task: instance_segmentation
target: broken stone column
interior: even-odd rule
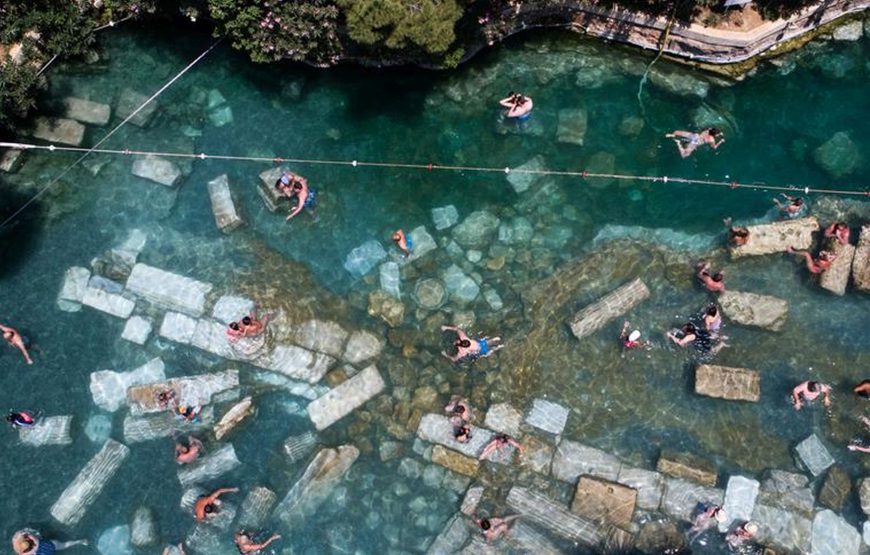
[[[788,312],[788,304],[785,300],[770,296],[728,290],[719,295],[719,302],[725,317],[734,322],[742,325],[759,327],[773,331],[779,331],[783,326],[786,320]]]
[[[129,448],[119,442],[109,439],[102,448],[82,469],[75,478],[63,492],[50,510],[51,515],[59,522],[68,526],[73,526],[78,523],[129,454]]]
[[[231,431],[248,416],[253,414],[254,410],[252,404],[252,397],[249,396],[244,399],[232,407],[223,415],[218,423],[214,428],[215,438],[220,440]]]
[[[225,444],[218,449],[207,454],[191,464],[183,466],[178,469],[178,479],[184,489],[196,484],[213,480],[235,469],[241,464],[237,457],[232,444]]]
[[[34,138],[48,142],[74,146],[80,146],[83,142],[85,130],[85,126],[78,122],[70,119],[60,118],[37,117],[35,121],[35,125],[30,134]]]
[[[842,517],[830,510],[824,510],[817,513],[813,521],[812,530],[812,555],[858,555],[861,550],[862,544],[861,534]]]
[[[159,393],[171,390],[175,392],[175,399],[178,405],[193,406],[203,406],[214,402],[236,400],[239,396],[239,370],[227,370],[222,372],[170,379],[166,381],[131,387],[127,388],[127,402],[130,407],[130,414],[136,416],[151,413],[167,411],[166,407],[161,406],[157,398]]]
[[[575,315],[569,323],[571,330],[578,339],[582,339],[601,328],[609,322],[621,316],[638,305],[650,295],[649,289],[639,277],[606,295],[594,303],[586,307]]]
[[[756,402],[760,399],[760,377],[757,371],[747,369],[703,364],[697,367],[695,375],[695,393],[720,399]]]
[[[292,463],[298,462],[307,457],[311,453],[318,442],[318,436],[313,432],[309,431],[299,435],[289,437],[284,443],[283,448],[285,453]]]
[[[138,416],[126,415],[123,424],[124,439],[129,443],[137,443],[171,436],[177,432],[183,434],[193,433],[210,428],[214,420],[214,409],[210,406],[204,408],[200,414],[198,422],[188,422],[182,419],[175,418],[173,414],[166,412],[158,415],[148,416]]]
[[[259,529],[267,519],[271,512],[277,500],[277,495],[272,491],[267,488],[258,486],[251,489],[240,507],[237,527],[245,529]]]
[[[117,372],[109,370],[104,370],[91,373],[90,378],[90,389],[95,405],[108,412],[114,412],[126,403],[127,389],[132,386],[148,384],[165,380],[164,364],[161,358],[155,358],[147,363],[133,370],[126,372]]]
[[[307,408],[309,416],[318,431],[328,427],[359,407],[382,391],[385,385],[376,367],[370,366],[351,378],[310,403]]]
[[[338,323],[332,321],[313,319],[304,322],[295,328],[293,336],[294,343],[304,348],[326,354],[336,358],[341,356],[344,350],[348,334]]]
[[[242,225],[243,221],[239,215],[230,190],[227,175],[224,174],[211,181],[207,185],[213,213],[217,227],[224,233],[228,233],[233,230]]]
[[[65,273],[62,287],[57,300],[57,304],[59,309],[66,312],[77,312],[81,310],[82,302],[92,273],[87,268],[79,267],[70,267]]]
[[[862,226],[857,247],[852,262],[852,275],[854,284],[857,289],[864,292],[870,292],[870,224]]]
[[[319,507],[328,497],[334,488],[347,472],[358,457],[360,452],[354,445],[346,445],[333,449],[322,449],[314,458],[308,466],[302,476],[292,487],[276,509],[275,513],[285,524],[292,527],[301,524],[307,516],[316,512]]]
[[[22,443],[33,446],[56,445],[68,445],[72,443],[72,438],[70,432],[71,424],[73,416],[68,415],[62,416],[40,417],[32,428],[18,428],[19,438]]]
[[[840,244],[839,241],[832,241],[833,245],[829,248],[837,255],[830,267],[819,275],[819,285],[823,288],[837,295],[843,296],[845,293],[851,270],[856,248],[850,244],[844,245]]]
[[[559,549],[548,539],[529,525],[519,519],[511,528],[507,538],[510,543],[518,548],[519,552],[537,555],[562,555],[563,552]]]
[[[518,486],[513,486],[507,497],[506,502],[511,509],[521,514],[523,520],[534,523],[552,532],[561,537],[590,546],[597,546],[603,538],[604,529],[569,512],[562,506],[540,494]]]
[[[616,481],[637,490],[637,497],[636,502],[639,509],[650,511],[657,511],[660,506],[664,488],[664,478],[660,473],[644,469],[621,465]]]
[[[790,246],[798,250],[805,250],[810,249],[813,243],[813,234],[819,230],[819,224],[814,216],[800,219],[779,221],[769,224],[763,224],[748,226],[749,235],[744,245],[730,247],[731,257],[735,259],[745,256],[782,253]]]
[[[138,547],[142,547],[155,544],[158,538],[157,530],[157,526],[153,511],[147,507],[141,506],[134,513],[130,527],[131,545]]]
[[[140,296],[164,309],[184,313],[197,318],[203,314],[207,295],[212,289],[213,285],[140,263],[136,263],[126,283],[126,290],[135,295]]]

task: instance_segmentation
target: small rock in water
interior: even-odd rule
[[[453,229],[453,235],[456,241],[461,245],[467,248],[478,248],[486,246],[492,239],[498,229],[500,221],[497,217],[486,211],[476,211],[471,214],[461,223]]]
[[[112,426],[112,421],[107,415],[101,414],[96,414],[89,418],[85,427],[85,434],[91,442],[102,445],[110,437]]]
[[[132,316],[127,322],[122,333],[122,338],[126,340],[140,345],[144,345],[151,333],[153,327],[152,323],[149,319],[138,316]]]
[[[446,300],[447,295],[443,283],[436,279],[430,278],[426,278],[417,282],[414,289],[413,298],[421,308],[428,309],[434,309],[443,305]]]
[[[222,127],[229,124],[232,124],[234,120],[232,109],[228,106],[223,106],[212,111],[208,115],[209,121],[216,127]]]
[[[447,206],[431,209],[432,217],[436,230],[443,230],[453,226],[458,222],[458,212],[454,205],[447,205]]]
[[[837,132],[830,139],[814,151],[814,159],[821,167],[831,175],[835,177],[840,177],[851,174],[859,166],[860,160],[860,151],[847,133],[843,132]]]
[[[858,20],[856,20],[837,27],[832,34],[834,40],[843,41],[856,41],[860,39],[863,33],[862,22]]]
[[[446,289],[451,297],[461,302],[471,302],[479,295],[479,285],[471,278],[464,273],[458,266],[454,264],[449,267],[444,273],[443,277]]]
[[[365,275],[383,260],[387,255],[386,251],[378,241],[374,240],[370,240],[353,249],[347,256],[343,267],[355,277],[361,277]]]
[[[130,544],[130,527],[127,525],[121,525],[109,529],[103,532],[98,539],[97,546],[98,551],[103,555],[133,555],[133,550]]]
[[[225,98],[218,89],[213,89],[208,92],[207,101],[207,109],[213,109],[227,102]]]
[[[401,299],[401,281],[399,269],[399,265],[395,262],[389,261],[380,265],[380,286],[385,292],[397,299]]]
[[[620,123],[618,130],[621,135],[629,137],[635,137],[639,135],[645,124],[643,118],[636,116],[626,116]]]
[[[628,193],[628,198],[633,202],[639,202],[643,200],[643,194],[640,190],[636,189],[631,189]]]
[[[135,546],[140,547],[150,545],[156,543],[157,539],[157,527],[154,514],[148,507],[143,506],[138,508],[134,514],[130,528],[131,538],[131,543]]]

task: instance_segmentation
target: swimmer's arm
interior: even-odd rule
[[[830,398],[830,388],[826,386],[823,390],[824,400],[823,398],[823,403],[825,407],[829,407],[831,403]]]
[[[800,400],[798,389],[797,388],[792,391],[792,396],[796,410],[800,410],[802,405],[801,401]]]
[[[851,444],[846,447],[851,451],[859,451],[865,453],[870,453],[870,447],[866,447],[859,445],[855,444]]]
[[[512,445],[519,451],[520,455],[524,454],[524,449],[522,445],[514,439],[512,438],[508,438],[508,442]]]
[[[304,202],[302,202],[300,198],[296,206],[288,215],[286,219],[286,221],[288,221],[297,215],[303,210],[304,206]]]

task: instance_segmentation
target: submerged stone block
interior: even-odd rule
[[[755,508],[752,519],[759,526],[758,541],[768,545],[772,545],[782,548],[788,552],[795,551],[802,553],[809,553],[811,548],[812,528],[812,520],[798,513],[788,511],[781,508],[769,506],[759,503]]]
[[[174,187],[181,177],[182,172],[179,166],[169,160],[153,155],[147,155],[143,157],[137,157],[134,162],[132,168],[132,174],[168,187]]]
[[[816,163],[832,176],[839,178],[850,174],[860,167],[862,160],[861,149],[851,138],[849,133],[841,131],[835,133],[831,138],[813,151],[813,157]]]
[[[30,134],[34,138],[48,142],[74,146],[80,146],[84,140],[85,126],[78,122],[70,119],[58,118],[39,117],[35,119],[35,124]]]
[[[644,469],[622,465],[620,468],[616,481],[637,490],[637,507],[643,510],[653,511],[657,511],[660,506],[664,488],[664,478],[660,473]]]
[[[244,223],[238,212],[229,187],[228,176],[224,174],[211,181],[207,185],[213,213],[217,227],[224,233],[228,233],[242,225]]]
[[[117,102],[115,112],[117,117],[124,119],[130,118],[128,123],[141,127],[146,127],[157,108],[156,99],[146,104],[148,97],[129,88],[125,88],[121,93]]]
[[[734,322],[742,325],[759,327],[773,331],[780,331],[786,320],[788,313],[788,304],[785,300],[770,296],[728,290],[719,295],[719,302],[724,316]]]
[[[864,292],[870,292],[870,224],[863,226],[860,233],[857,247],[852,262],[852,275],[854,284],[857,289]]]
[[[382,391],[385,385],[377,369],[373,366],[369,366],[359,373],[309,404],[307,409],[310,418],[317,430],[323,430],[353,411]]]
[[[313,319],[302,323],[294,331],[294,339],[295,343],[305,348],[339,358],[343,352],[348,334],[338,323],[332,321]]]
[[[597,546],[603,538],[604,530],[594,524],[571,513],[562,506],[549,499],[543,495],[519,486],[513,486],[508,494],[506,501],[509,507],[523,515],[523,520],[534,523],[563,538],[590,546]]]
[[[624,285],[601,298],[597,301],[578,312],[568,324],[577,339],[582,339],[598,330],[611,321],[621,316],[638,305],[650,295],[649,289],[640,278],[636,279]]]
[[[548,539],[534,528],[520,520],[513,525],[507,537],[507,541],[518,549],[520,553],[524,553],[536,555],[562,555],[563,552],[559,549]]]
[[[305,521],[307,517],[315,513],[319,507],[329,496],[359,456],[359,451],[354,445],[345,445],[334,449],[330,448],[321,450],[307,467],[301,478],[295,483],[275,510],[275,515],[287,525],[292,527],[300,524]]]
[[[210,284],[140,263],[136,263],[126,283],[126,290],[147,300],[167,310],[175,311],[198,317],[203,314],[207,295],[214,287]]]
[[[97,551],[102,555],[133,555],[133,551],[130,543],[131,537],[130,526],[126,525],[120,525],[108,529],[102,532],[99,537],[97,543]]]
[[[778,221],[770,224],[763,224],[748,226],[749,235],[744,245],[730,247],[731,257],[735,259],[745,256],[782,253],[790,246],[799,250],[806,250],[811,248],[813,241],[813,234],[820,229],[815,216],[793,220]]]
[[[845,294],[846,289],[849,278],[856,249],[853,245],[843,245],[836,241],[831,248],[836,255],[836,257],[833,261],[830,268],[819,275],[819,285],[824,289],[841,296]]]
[[[129,454],[129,448],[122,444],[110,439],[106,442],[102,448],[82,469],[76,477],[62,493],[50,510],[51,515],[59,522],[67,526],[74,526],[80,521],[91,504],[95,501],[109,481]]]
[[[406,258],[401,258],[399,264],[405,265],[416,260],[437,249],[437,245],[435,241],[424,226],[419,226],[408,232],[408,237],[412,243],[411,254]]]
[[[70,431],[73,415],[40,417],[32,428],[18,428],[19,438],[22,443],[33,446],[56,445],[68,445],[72,443],[72,439]]]
[[[479,466],[479,461],[474,458],[468,457],[459,453],[446,448],[441,445],[436,445],[433,449],[431,459],[433,463],[447,468],[459,474],[470,476],[476,476]]]
[[[132,519],[130,527],[130,539],[132,546],[141,547],[152,545],[156,543],[158,538],[156,521],[153,511],[147,507],[141,506],[135,512]]]
[[[225,444],[218,449],[207,454],[191,464],[180,467],[177,474],[183,490],[193,485],[211,481],[234,470],[241,464],[237,457],[232,444]]]
[[[4,149],[2,155],[0,155],[0,172],[13,173],[18,169],[23,162],[23,149]]]
[[[759,492],[760,483],[756,480],[740,476],[733,476],[729,478],[725,493],[723,507],[727,520],[718,524],[720,533],[727,533],[733,525],[742,523],[751,519]]]
[[[298,462],[307,457],[318,443],[318,437],[314,432],[308,431],[302,434],[289,437],[283,444],[283,450],[292,463]]]
[[[432,278],[425,278],[418,281],[415,285],[413,294],[413,298],[420,308],[429,310],[441,307],[447,301],[447,294],[445,286],[440,280]]]
[[[570,410],[556,403],[542,399],[535,399],[526,420],[528,424],[544,431],[557,435],[561,434],[567,422]]]
[[[844,506],[852,490],[852,484],[851,479],[847,471],[838,465],[834,465],[828,470],[818,496],[819,503],[837,512],[842,512]]]
[[[582,109],[563,109],[558,112],[558,124],[556,138],[558,142],[572,144],[583,147],[588,124],[588,118],[586,110]]]
[[[457,223],[459,218],[457,209],[452,205],[447,205],[447,206],[435,208],[431,211],[433,222],[435,229],[439,231],[450,228]]]
[[[770,470],[767,476],[761,484],[758,501],[770,507],[778,508],[791,512],[797,512],[807,516],[812,516],[815,502],[815,497],[812,490],[808,485],[809,481],[806,475],[778,470]]]
[[[267,488],[259,486],[251,489],[242,503],[239,512],[237,526],[243,529],[259,529],[266,521],[271,513],[274,506],[277,501],[277,494]]]
[[[661,453],[657,463],[657,470],[662,473],[670,476],[695,482],[705,486],[715,486],[718,479],[718,472],[714,464],[697,456],[687,453],[678,453],[665,451]]]
[[[545,162],[543,156],[538,155],[513,169],[505,177],[517,194],[523,193],[530,189],[541,177],[540,171],[545,169]]]
[[[118,372],[107,370],[93,372],[90,376],[90,389],[93,400],[96,405],[107,412],[114,412],[126,403],[127,389],[132,386],[147,384],[164,381],[166,377],[164,372],[165,366],[161,358],[155,358],[147,363],[133,370],[126,372]]]
[[[579,516],[596,523],[606,523],[626,529],[630,526],[636,503],[637,493],[635,489],[612,482],[585,476],[581,476],[577,484],[574,498],[571,505],[571,512]]]
[[[464,517],[461,513],[458,513],[450,518],[442,531],[435,539],[427,551],[427,555],[441,555],[452,554],[458,551],[467,541],[470,535],[469,528]]]
[[[477,282],[462,271],[456,264],[452,264],[443,273],[442,278],[447,292],[453,300],[460,302],[470,302],[476,299],[479,293],[480,288]]]
[[[357,279],[365,275],[387,257],[387,254],[380,242],[372,239],[353,249],[347,256],[343,267]]]
[[[610,453],[569,440],[563,440],[558,445],[552,461],[552,476],[559,480],[572,483],[582,474],[601,478],[612,481],[617,479],[622,463]]]
[[[452,231],[454,239],[461,245],[466,248],[481,248],[487,246],[494,238],[499,226],[500,222],[499,218],[486,211],[475,211],[468,216],[458,225]]]
[[[214,419],[214,408],[209,406],[202,409],[197,422],[191,422],[181,419],[175,418],[173,414],[166,412],[157,415],[145,416],[126,416],[123,423],[123,432],[125,441],[129,443],[138,443],[172,436],[177,433],[186,434],[208,429],[212,426]]]
[[[335,359],[327,355],[316,353],[294,345],[277,345],[261,366],[269,369],[294,379],[307,381],[311,383],[318,383],[335,362]],[[262,361],[258,360],[254,362],[260,367]]]
[[[816,514],[812,526],[812,555],[858,555],[861,548],[861,534],[842,517],[830,510],[823,510]]]
[[[756,402],[760,399],[760,377],[757,371],[747,369],[703,364],[697,367],[695,374],[695,393],[720,399]]]
[[[67,312],[75,312],[80,311],[83,299],[87,290],[89,280],[91,276],[91,272],[87,268],[79,267],[70,267],[65,273],[62,287],[57,300],[57,304],[60,310]]]
[[[127,320],[121,336],[122,338],[135,344],[144,345],[152,331],[153,325],[150,319],[139,316],[133,316]]]
[[[215,304],[212,313],[212,317],[219,322],[226,325],[233,321],[237,321],[244,317],[252,314],[255,307],[254,301],[244,297],[229,295],[224,295],[219,298]]]
[[[383,342],[378,337],[371,333],[366,331],[356,331],[351,334],[346,345],[342,359],[352,364],[358,364],[376,357],[379,355],[383,347]]]
[[[266,205],[267,209],[272,212],[276,211],[280,200],[285,197],[275,188],[275,184],[282,175],[285,168],[279,167],[275,167],[264,171],[259,174],[259,180],[257,183],[257,190]]]
[[[165,315],[158,333],[160,336],[181,344],[189,344],[193,337],[198,321],[184,314],[173,312],[167,312]]]
[[[82,304],[116,317],[123,319],[129,318],[135,307],[135,302],[118,294],[110,293],[100,289],[88,286],[82,299]]]
[[[194,331],[190,338],[190,345],[229,360],[248,360],[252,357],[246,355],[249,344],[253,346],[253,352],[258,352],[264,338],[261,334],[260,338],[241,338],[231,344],[226,334],[226,326],[213,320],[203,318],[197,321]]]
[[[387,261],[380,265],[379,271],[380,283],[381,289],[396,299],[401,299],[401,281],[399,264],[393,261]]]
[[[662,501],[662,512],[674,518],[689,522],[693,520],[699,504],[711,504],[722,505],[725,493],[720,489],[708,487],[677,478],[666,478],[664,493]]]
[[[477,486],[468,489],[464,497],[459,511],[466,516],[470,516],[476,514],[476,510],[484,493],[484,488],[481,486]]]
[[[486,414],[484,425],[488,428],[496,432],[504,433],[515,437],[519,434],[521,422],[522,424],[523,414],[518,410],[506,403],[497,403],[489,408]]]
[[[795,447],[795,452],[803,466],[814,476],[818,476],[828,468],[833,465],[835,461],[828,450],[824,445],[816,434],[812,434]]]
[[[159,393],[170,390],[175,393],[175,400],[178,405],[191,406],[202,406],[210,404],[217,397],[224,401],[232,400],[233,392],[238,399],[239,375],[238,370],[225,370],[225,371],[186,377],[174,378],[166,381],[131,387],[127,388],[127,402],[130,407],[130,413],[135,416],[151,413],[166,411],[165,406],[161,406],[157,398]]]
[[[65,117],[85,123],[102,126],[107,124],[110,120],[111,116],[111,109],[109,105],[74,97],[66,97],[63,101],[65,109]]]
[[[476,459],[485,446],[492,438],[492,432],[483,428],[473,427],[471,439],[465,443],[461,443],[455,440],[453,434],[453,427],[448,418],[438,414],[426,414],[421,418],[417,431],[417,436],[427,442],[440,444],[465,455]]]
[[[84,430],[86,436],[91,442],[101,444],[108,440],[112,430],[112,420],[106,414],[95,414],[89,417]]]
[[[243,421],[247,417],[253,414],[254,410],[252,404],[252,397],[248,396],[232,407],[223,415],[218,423],[214,428],[215,438],[219,441]]]

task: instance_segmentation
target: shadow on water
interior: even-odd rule
[[[26,259],[27,255],[35,250],[41,218],[41,205],[37,202],[30,206],[20,214],[4,225],[0,225],[0,270],[0,280],[14,274]],[[0,197],[0,222],[4,221],[11,216],[29,200],[28,195],[11,190],[11,184],[0,178],[0,189],[4,189]]]

